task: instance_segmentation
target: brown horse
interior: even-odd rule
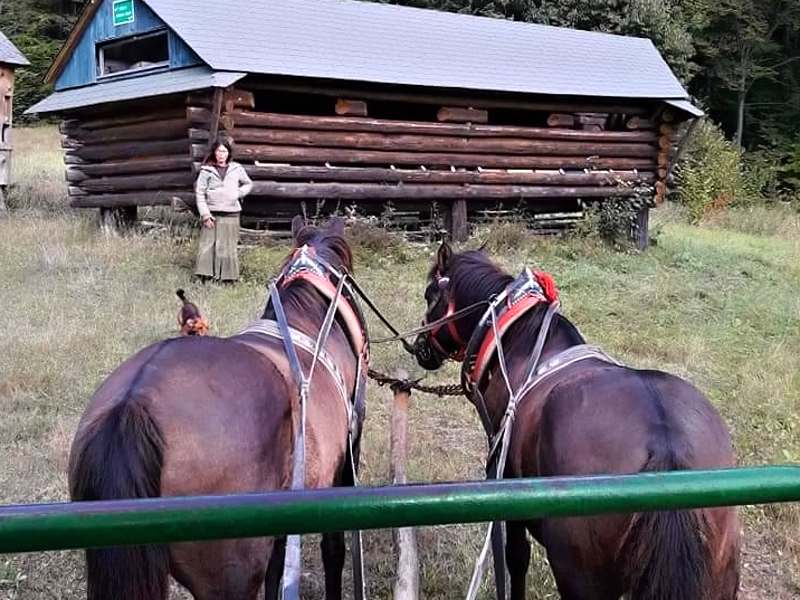
[[[227,338],[189,336],[165,340],[144,349],[117,368],[97,390],[81,420],[71,450],[69,476],[71,498],[77,501],[242,493],[287,489],[291,478],[293,437],[297,427],[298,390],[280,339],[252,331]],[[277,598],[283,561],[282,546],[270,537],[158,546],[125,547],[86,551],[89,599],[159,600],[167,598],[169,573],[199,600],[255,599],[266,582],[266,598]],[[344,390],[353,397],[359,358],[352,337],[352,329],[339,313],[324,349],[341,374],[337,382],[330,368],[315,368],[307,410],[306,441],[306,488],[317,488],[353,484],[348,454],[348,416],[342,401]],[[331,300],[296,267],[293,277],[286,277],[279,293],[289,326],[314,340],[317,335]],[[322,229],[304,226],[297,220],[292,224],[296,247],[302,246],[340,272],[352,272],[352,256],[339,221]],[[341,599],[345,547],[343,534],[324,535],[321,543],[327,598]],[[306,373],[310,367],[311,353],[297,350]],[[269,303],[261,319],[274,319],[273,305]],[[357,410],[357,432],[364,412]],[[353,461],[357,462],[357,438]]]
[[[573,363],[564,360],[588,348],[578,330],[566,318],[551,310],[552,318],[541,353],[541,366],[563,364],[541,379],[519,400],[504,472],[505,478],[636,473],[640,472],[733,467],[735,460],[729,434],[716,410],[696,388],[680,378],[659,371],[631,369],[604,359],[599,351]],[[545,547],[561,597],[567,600],[616,600],[626,593],[631,600],[733,600],[737,597],[740,532],[736,511],[732,507],[700,510],[537,520],[507,523],[506,558],[510,575],[511,599],[523,599],[530,552],[526,529]],[[473,396],[490,435],[498,431],[510,398],[496,354],[476,357],[462,340],[493,334],[493,327],[483,328],[482,311],[458,318],[450,328],[445,326],[417,337],[417,361],[427,369],[437,369],[446,358],[466,358],[466,373],[480,393]],[[429,323],[473,304],[494,298],[517,281],[497,267],[480,251],[453,254],[446,242],[440,249],[425,292],[428,307],[425,320]],[[545,277],[527,275],[531,282],[530,309],[515,315],[500,332],[510,383],[515,392],[525,379],[530,359],[550,306],[558,293]],[[478,376],[472,365],[483,371]]]

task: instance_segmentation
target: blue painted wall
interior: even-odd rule
[[[96,43],[102,42],[165,28],[165,23],[147,6],[140,0],[134,0],[135,21],[131,24],[115,27],[113,23],[113,0],[103,0],[92,21],[86,28],[82,37],[76,45],[62,72],[55,82],[55,89],[59,90],[91,84],[97,80],[96,69]],[[201,59],[170,29],[169,34],[170,58],[170,69],[201,64]]]

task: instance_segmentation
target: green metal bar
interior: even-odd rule
[[[0,507],[0,552],[7,553],[136,544],[328,532],[345,530],[386,528],[589,515],[800,501],[800,466],[777,466],[709,471],[685,471],[613,476],[525,479],[432,485],[415,485],[378,488],[345,488],[218,497],[165,498],[122,501]]]

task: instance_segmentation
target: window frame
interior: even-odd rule
[[[143,33],[135,34],[121,38],[114,38],[96,42],[96,56],[95,65],[97,73],[97,79],[102,80],[137,73],[168,68],[171,63],[171,57],[169,31],[167,28],[159,28],[159,29]],[[112,73],[104,74],[105,66],[105,51],[110,48],[126,44],[134,41],[138,41],[159,36],[165,36],[166,42],[167,56],[165,60],[154,64],[143,67],[131,68]]]

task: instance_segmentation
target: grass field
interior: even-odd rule
[[[19,183],[9,202],[14,209],[0,224],[0,504],[65,500],[65,468],[70,441],[82,410],[95,388],[116,365],[141,347],[175,333],[176,287],[185,287],[211,318],[213,334],[229,335],[257,316],[265,301],[265,286],[289,248],[284,244],[243,250],[243,282],[235,287],[199,286],[189,281],[194,250],[192,238],[142,233],[112,239],[98,235],[91,216],[65,210],[58,138],[53,129],[18,130],[16,172]],[[465,246],[474,247],[486,240],[496,260],[514,273],[529,264],[551,271],[560,285],[565,314],[579,326],[588,340],[634,366],[662,368],[688,378],[708,394],[732,429],[740,465],[800,462],[800,216],[786,207],[727,212],[704,226],[689,226],[676,208],[656,210],[652,232],[658,244],[642,255],[616,251],[593,239],[536,239],[509,225],[481,231]],[[412,399],[410,481],[442,481],[481,478],[485,442],[474,410],[462,399],[443,399],[417,394]],[[749,600],[800,598],[800,511],[797,506],[743,508],[746,540],[742,598]],[[409,244],[391,235],[362,231],[355,240],[357,280],[402,328],[418,324],[423,308],[422,287],[435,245]],[[463,598],[484,527],[461,526],[420,530],[423,598]],[[83,592],[82,562],[77,552],[0,556],[0,599],[80,598]],[[390,392],[374,387],[370,389],[362,474],[367,484],[388,484]],[[389,532],[366,533],[368,578],[371,598],[390,597],[395,561]],[[529,579],[529,599],[557,598],[541,553],[536,549]],[[373,366],[384,371],[402,366],[414,374],[421,372],[397,347],[379,346],[373,349]],[[322,597],[319,559],[310,544],[304,584],[308,597]],[[449,383],[458,373],[453,365],[428,380]]]

